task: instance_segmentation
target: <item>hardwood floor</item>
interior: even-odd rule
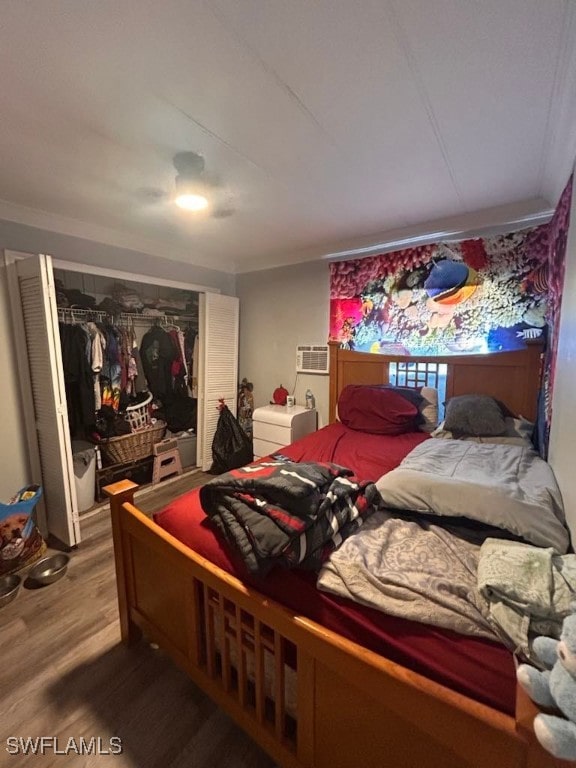
[[[272,768],[273,762],[167,658],[144,642],[129,651],[120,644],[116,604],[115,580],[109,517],[107,510],[82,521],[83,543],[72,553],[66,577],[42,589],[21,588],[14,602],[0,609],[0,646],[2,650],[0,677],[0,762],[3,767],[130,768]],[[211,477],[200,472],[185,477],[138,498],[138,506],[148,513],[160,508],[169,500]],[[6,742],[9,737],[42,737],[58,737],[56,748],[69,754],[55,754],[52,746],[41,754],[23,754],[17,741]],[[79,746],[81,737],[104,749],[110,749],[110,737],[121,738],[122,754],[76,755],[68,740]],[[10,754],[7,750],[18,745],[19,754]]]

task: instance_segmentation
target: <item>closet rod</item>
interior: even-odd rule
[[[162,321],[166,323],[173,321],[196,322],[198,317],[184,314],[178,315],[150,315],[135,313],[123,313],[115,314],[101,310],[81,309],[66,307],[57,307],[58,313],[67,314],[71,317],[76,317],[87,319],[96,316],[100,319],[108,318],[146,322],[157,322]]]

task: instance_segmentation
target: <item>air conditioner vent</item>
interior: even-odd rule
[[[297,357],[296,368],[298,373],[328,374],[329,370],[329,349],[327,345],[297,345]]]

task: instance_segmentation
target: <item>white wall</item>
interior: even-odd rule
[[[58,234],[10,222],[0,221],[0,460],[0,501],[6,501],[23,485],[40,480],[29,476],[28,452],[23,425],[22,405],[20,399],[18,378],[16,370],[6,278],[2,250],[12,250],[30,253],[47,253],[58,259],[93,265],[218,288],[225,294],[235,295],[235,277],[218,271],[170,261],[127,249],[118,248],[75,237]]]
[[[314,343],[326,344],[329,331],[329,268],[327,262],[311,262],[303,264],[250,273],[237,276],[237,294],[240,299],[240,378],[245,377],[254,383],[255,407],[269,403],[275,388],[282,383],[291,393],[296,379],[296,345]],[[307,388],[311,389],[316,398],[320,427],[328,424],[329,388],[328,376],[299,374],[294,395],[298,404],[304,404],[304,395]]]
[[[146,275],[202,285],[220,289],[224,294],[235,295],[235,276],[219,271],[180,262],[172,261],[129,249],[116,247],[81,238],[56,233],[7,221],[0,220],[0,250],[4,249],[34,253],[46,253],[58,259]],[[194,255],[191,251],[191,263],[194,259]]]
[[[568,523],[571,530],[574,544],[576,544],[576,476],[575,471],[576,449],[576,412],[574,395],[576,388],[576,188],[573,188],[572,198],[571,223],[569,228],[566,257],[566,269],[560,320],[560,330],[552,407],[552,421],[549,450],[549,461],[555,473],[563,497]]]
[[[24,427],[15,359],[15,353],[11,329],[9,301],[4,263],[0,252],[0,404],[0,502],[5,502],[18,490],[32,480],[28,475],[27,447],[24,435]]]

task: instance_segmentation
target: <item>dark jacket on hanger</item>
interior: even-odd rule
[[[90,336],[82,325],[60,323],[59,327],[61,343],[63,369],[67,400],[70,429],[72,436],[82,434],[82,428],[92,427],[95,422],[94,376],[89,355],[90,343]]]
[[[171,366],[176,354],[176,349],[168,333],[162,327],[154,326],[143,337],[140,349],[141,358],[149,388],[153,395],[161,400],[171,396],[173,392]]]
[[[135,381],[135,393],[147,392],[148,388],[140,351],[137,347],[132,347],[131,354],[135,362],[137,370],[137,375]]]

